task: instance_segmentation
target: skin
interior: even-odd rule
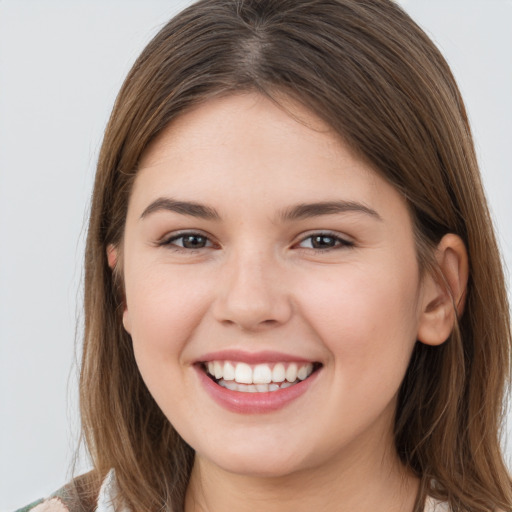
[[[415,343],[441,344],[451,332],[454,316],[450,294],[429,276],[420,276],[411,221],[405,200],[364,161],[354,156],[331,129],[301,106],[286,102],[294,117],[261,95],[249,94],[213,99],[178,118],[144,153],[130,200],[122,246],[109,248],[109,263],[113,268],[121,259],[126,293],[123,323],[132,338],[137,365],[152,395],[178,432],[197,452],[186,502],[186,512],[264,509],[268,511],[405,511],[413,509],[418,483],[401,465],[394,450],[392,430],[397,393]],[[207,352],[233,348],[247,352],[278,351],[321,363],[322,367],[308,391],[282,409],[264,414],[241,414],[229,411],[214,402],[201,385],[194,365]],[[448,234],[439,245],[437,258],[457,301],[464,295],[466,253],[458,238]],[[283,218],[283,213],[299,204],[341,201],[359,205],[359,209],[295,218]],[[163,198],[198,203],[216,211],[218,218],[202,218],[156,206],[148,207]],[[184,248],[183,232],[200,234],[205,245],[196,249]],[[319,247],[313,248],[311,235],[325,234]]]

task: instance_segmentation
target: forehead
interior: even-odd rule
[[[234,151],[238,143],[244,143],[239,149],[251,149],[274,143],[275,152],[281,147],[281,143],[285,138],[289,144],[293,139],[297,140],[307,138],[323,145],[340,143],[341,139],[327,124],[303,106],[289,98],[281,95],[278,102],[260,94],[249,92],[215,97],[202,102],[179,116],[157,137],[143,154],[140,163],[140,168],[152,166],[160,159],[179,154],[179,150],[186,145],[188,149],[205,150],[209,151],[228,146]]]
[[[253,204],[273,207],[275,203],[353,199],[377,204],[383,199],[403,202],[399,194],[364,161],[356,156],[328,125],[304,107],[287,99],[278,104],[263,96],[251,93],[211,99],[184,114],[173,122],[159,135],[142,156],[133,193],[138,196],[143,195],[146,202],[163,192],[174,196],[182,194],[188,199],[226,206],[226,202],[244,202],[247,207]]]

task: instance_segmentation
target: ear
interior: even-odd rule
[[[112,244],[109,244],[106,251],[108,264],[111,270],[114,270],[116,266],[118,258],[118,251],[116,246]]]
[[[111,270],[115,273],[117,267],[119,255],[117,245],[109,244],[106,251],[108,264]],[[131,325],[125,297],[123,298],[123,325],[126,331],[130,334]]]
[[[438,276],[429,274],[424,277],[420,316],[417,337],[419,341],[429,345],[439,345],[446,341],[452,332],[458,316],[463,314],[469,270],[467,251],[463,241],[459,236],[452,234],[447,234],[442,239],[437,247],[435,255],[439,270]]]

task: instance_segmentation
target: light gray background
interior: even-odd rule
[[[153,0],[0,0],[0,510],[8,512],[56,489],[70,477],[69,468],[78,433],[76,394],[75,328],[80,329],[81,266],[89,196],[102,133],[117,91],[128,69],[142,48],[163,24],[189,1]],[[436,41],[452,66],[466,101],[474,132],[484,180],[506,261],[512,266],[512,46],[512,0],[402,0],[402,4]],[[78,466],[79,471],[87,468],[87,461]]]

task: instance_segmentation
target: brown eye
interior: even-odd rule
[[[302,248],[306,248],[318,250],[325,250],[341,248],[345,247],[349,247],[353,245],[353,243],[343,239],[333,234],[325,233],[317,233],[319,234],[314,234],[302,240],[299,245]]]
[[[201,249],[213,246],[208,237],[199,233],[185,233],[171,238],[165,241],[162,245],[175,246],[179,249],[179,248],[188,249]]]
[[[319,235],[311,237],[311,243],[313,248],[318,249],[327,248],[331,248],[336,246],[338,241],[335,237],[324,235]]]
[[[207,243],[207,238],[201,235],[186,235],[182,237],[183,242],[182,243],[184,248],[192,249],[196,249],[205,247]]]

